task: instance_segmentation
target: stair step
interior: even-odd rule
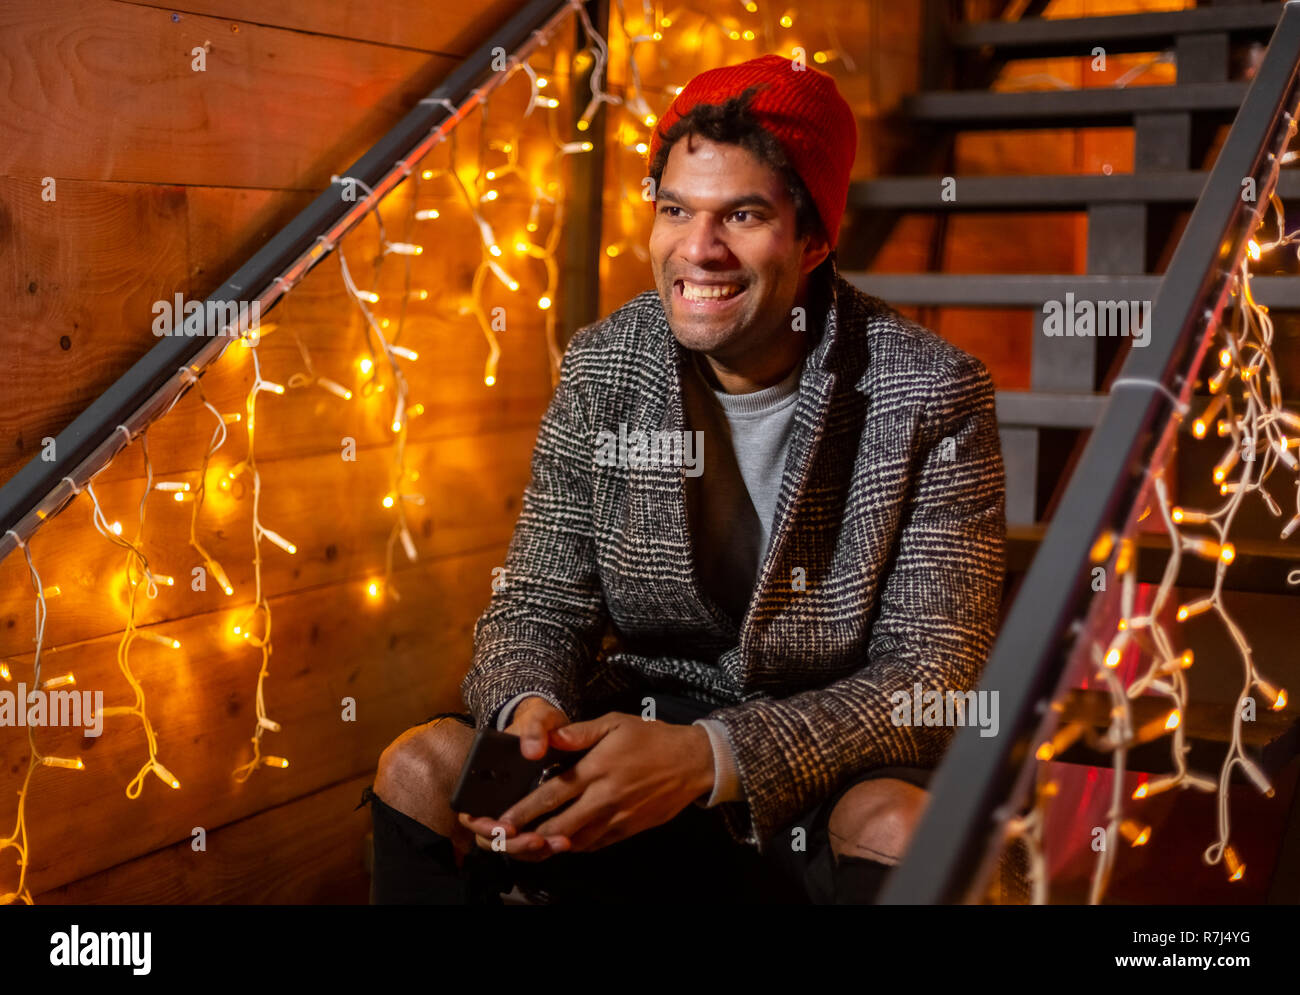
[[[996,391],[996,408],[999,427],[1082,428],[1093,428],[1099,420],[1108,395],[1099,393],[1049,391]]]
[[[849,194],[849,207],[862,209],[973,211],[1079,211],[1096,204],[1121,203],[1193,203],[1199,198],[1209,173],[1202,170],[1162,173],[966,176],[956,176],[950,200],[942,199],[944,176],[886,177],[852,183]],[[1300,171],[1290,170],[1279,174],[1278,194],[1285,199],[1300,197]]]
[[[1046,300],[1063,300],[1066,293],[1073,293],[1076,299],[1105,300],[1153,300],[1161,278],[1156,275],[1093,275],[951,274],[945,273],[901,274],[847,271],[840,274],[857,289],[897,305],[1040,309]],[[1300,280],[1292,276],[1252,277],[1252,289],[1257,302],[1279,310],[1300,309]]]
[[[1005,55],[1016,58],[1035,58],[1091,54],[1093,47],[1102,46],[1107,53],[1163,50],[1172,47],[1177,36],[1223,31],[1240,38],[1268,39],[1280,16],[1278,4],[1255,4],[1136,14],[1054,19],[1033,18],[1020,21],[985,21],[955,26],[949,38],[955,47],[969,49],[991,46]]]
[[[1236,591],[1276,594],[1296,594],[1297,587],[1287,583],[1287,575],[1296,568],[1298,547],[1295,542],[1234,539],[1236,554],[1224,578],[1224,589]],[[1025,573],[1046,532],[1047,525],[1038,523],[1030,525],[1009,525],[1007,529],[1006,566],[1008,573]],[[1185,553],[1181,564],[1179,588],[1213,589],[1217,562]],[[1157,583],[1161,581],[1167,557],[1162,555],[1138,555],[1137,576],[1142,583]],[[1138,551],[1169,553],[1170,541],[1167,533],[1138,533],[1135,538]]]
[[[963,128],[1067,128],[1109,126],[1131,122],[1135,115],[1147,113],[1186,112],[1210,112],[1230,118],[1244,101],[1249,84],[1245,82],[1193,83],[1169,86],[1102,87],[1079,89],[1019,92],[959,91],[930,91],[917,94],[903,100],[902,113],[916,123],[957,126]]]
[[[1235,702],[1217,703],[1188,702],[1180,718],[1187,744],[1191,750],[1186,759],[1190,769],[1218,774],[1234,731]],[[1255,721],[1241,723],[1242,745],[1252,748],[1267,776],[1273,779],[1296,754],[1295,739],[1296,718],[1293,713],[1278,713],[1265,708],[1259,711]],[[1109,728],[1112,706],[1109,692],[1074,688],[1066,694],[1057,729],[1071,722],[1081,722],[1097,736],[1103,736]],[[1172,768],[1169,737],[1163,736],[1132,748],[1126,758],[1126,769],[1157,774],[1167,774]],[[1170,708],[1169,698],[1151,695],[1129,700],[1133,729],[1139,729],[1168,715]],[[1053,761],[1109,768],[1113,760],[1113,753],[1092,748],[1084,737],[1054,757]],[[1234,780],[1244,784],[1252,783],[1240,770],[1234,770]]]

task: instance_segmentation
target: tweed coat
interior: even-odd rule
[[[643,292],[604,319],[575,333],[563,359],[560,380],[541,423],[521,512],[508,550],[504,579],[475,626],[473,659],[461,689],[478,725],[491,724],[507,700],[534,691],[577,719],[605,694],[646,684],[712,704],[731,741],[744,800],[719,805],[733,838],[758,849],[852,774],[883,765],[935,767],[955,730],[943,726],[895,725],[892,693],[974,689],[993,640],[1001,597],[1005,535],[1004,474],[990,376],[980,361],[842,280],[831,257],[822,286],[829,300],[811,333],[770,542],[752,599],[739,626],[701,589],[694,563],[682,469],[656,461],[622,466],[594,458],[599,431],[684,431],[680,365],[691,358],[672,335],[657,291]]]

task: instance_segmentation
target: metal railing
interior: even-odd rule
[[[1139,500],[1152,468],[1165,464],[1177,425],[1175,400],[1185,404],[1229,292],[1231,275],[1240,263],[1261,210],[1267,207],[1300,97],[1300,0],[1286,3],[1264,59],[1238,113],[1156,294],[1149,347],[1130,350],[1119,377],[1124,383],[1110,397],[993,648],[979,687],[999,694],[1002,735],[987,738],[974,726],[959,729],[932,782],[930,803],[902,864],[893,872],[879,900],[884,904],[932,904],[978,900],[978,887],[1002,849],[1002,825],[1024,804],[1034,775],[1033,747],[1057,689],[1086,642],[1082,637],[1092,595],[1089,581],[1090,550],[1102,534],[1131,535],[1140,510]],[[1253,177],[1259,196],[1252,202],[1243,198],[1243,183]]]
[[[530,0],[371,148],[207,298],[203,308],[165,336],[54,438],[55,459],[34,458],[0,489],[0,561],[28,538],[43,522],[56,514],[149,423],[166,412],[197,378],[243,331],[249,315],[264,314],[301,280],[372,207],[409,175],[415,164],[511,73],[498,71],[501,51],[507,53],[507,69],[524,60],[579,3],[575,0]],[[355,199],[344,198],[342,178],[354,181]],[[222,323],[233,312],[242,316],[240,322]]]

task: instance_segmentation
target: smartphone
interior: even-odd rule
[[[479,730],[467,757],[451,799],[451,809],[477,817],[496,818],[545,781],[570,768],[579,761],[586,751],[567,751],[551,748],[543,758],[536,760],[525,758],[520,751],[520,736],[485,727]]]

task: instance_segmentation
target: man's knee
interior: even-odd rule
[[[831,848],[835,854],[861,857],[889,864],[897,863],[905,853],[929,799],[928,792],[903,780],[892,778],[878,778],[855,785],[840,798],[832,811],[828,824]]]
[[[455,719],[442,718],[407,730],[385,748],[380,757],[373,790],[384,803],[442,834],[450,836],[455,820],[449,806],[449,801],[474,736],[474,730]]]

